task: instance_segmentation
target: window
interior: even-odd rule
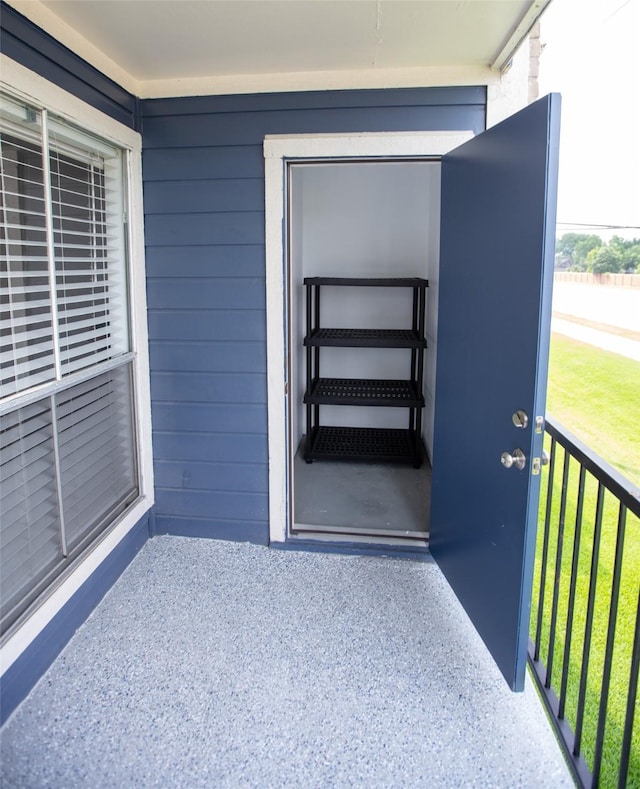
[[[71,124],[44,109],[5,94],[0,95],[0,421],[0,590],[2,630],[12,625],[48,587],[140,497],[135,409],[135,357],[131,345],[126,233],[128,152]]]

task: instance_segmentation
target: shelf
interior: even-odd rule
[[[306,407],[307,440],[305,458],[309,464],[315,460],[351,460],[410,463],[417,469],[421,464],[423,455],[422,435],[422,409],[425,405],[423,393],[425,334],[426,291],[428,280],[414,277],[378,278],[308,277],[303,280],[306,288],[306,334],[304,341],[306,352],[306,392],[303,399]],[[329,328],[321,325],[321,286],[340,286],[390,288],[410,288],[412,292],[412,308],[407,317],[410,328],[398,329],[376,328]],[[326,378],[321,373],[323,347],[409,349],[411,354],[406,354],[408,373],[406,380]],[[391,429],[379,427],[321,427],[322,406],[335,406],[365,406],[403,408],[408,412],[407,429]],[[377,312],[370,320],[375,325]]]
[[[307,447],[307,451],[305,456],[307,460],[355,460],[377,462],[390,462],[411,463],[416,466],[422,465],[421,451],[419,457],[416,456],[416,441],[415,434],[407,429],[361,428],[324,426],[316,428],[312,438],[311,447]]]
[[[424,288],[428,287],[428,280],[423,278],[353,278],[331,277],[305,277],[303,285],[324,286],[322,285],[333,286],[377,287],[399,287]]]
[[[364,347],[387,348],[413,348],[418,349],[427,347],[426,340],[413,330],[354,329],[332,328],[323,328],[313,331],[309,337],[305,337],[304,346],[321,347]]]
[[[424,406],[424,397],[418,391],[415,383],[408,380],[351,379],[321,378],[314,381],[310,391],[305,394],[304,400],[305,404],[324,405],[356,405],[387,406],[420,408]]]

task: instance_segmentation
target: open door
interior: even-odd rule
[[[544,415],[550,328],[560,110],[560,95],[549,95],[445,155],[442,160],[441,250],[436,397],[430,547],[433,555],[481,635],[511,688],[523,690],[525,674],[543,433],[535,418]],[[503,452],[513,456],[517,448],[524,454],[524,469],[502,463]],[[512,416],[521,410],[527,418]]]

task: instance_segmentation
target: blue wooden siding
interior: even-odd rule
[[[262,145],[265,134],[324,133],[471,129],[477,133],[485,127],[485,88],[438,88],[424,89],[318,92],[151,100],[141,101],[153,424],[156,485],[156,532],[268,542],[268,529],[264,208],[264,166]]]
[[[131,128],[137,128],[137,99],[132,95],[23,16],[3,1],[0,5],[0,49],[2,53]]]

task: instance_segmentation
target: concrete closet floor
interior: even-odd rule
[[[415,537],[423,540],[427,538],[430,505],[431,469],[426,460],[420,469],[400,464],[383,464],[323,461],[306,464],[299,449],[294,460],[294,521],[297,527],[316,527],[329,532]]]
[[[93,787],[537,787],[571,787],[572,782],[531,682],[522,695],[511,693],[436,565],[397,559],[272,550],[256,545],[164,536],[151,539],[2,730],[0,782],[5,787]]]

